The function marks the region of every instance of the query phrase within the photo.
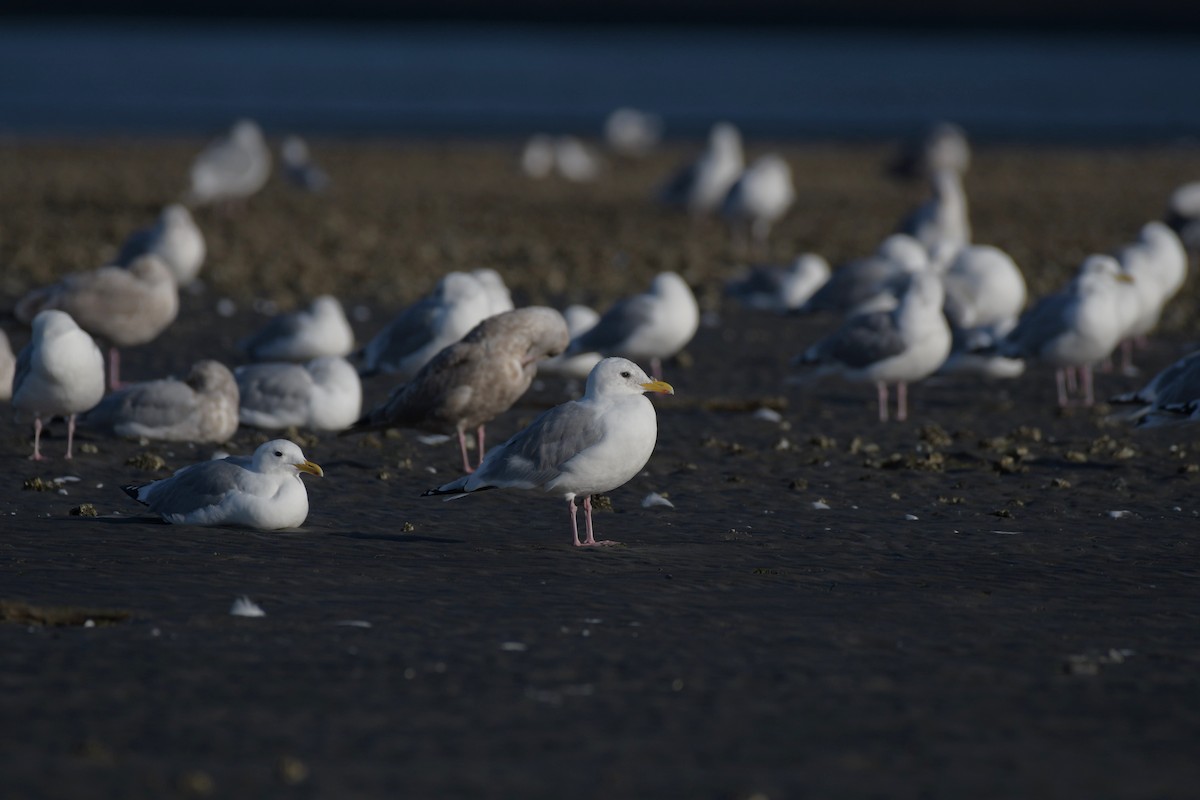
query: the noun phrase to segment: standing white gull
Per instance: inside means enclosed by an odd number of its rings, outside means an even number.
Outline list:
[[[104,395],[104,359],[92,338],[76,324],[69,314],[60,310],[48,309],[37,314],[32,323],[32,339],[18,355],[13,380],[12,404],[16,409],[33,414],[35,438],[32,460],[42,460],[40,441],[43,417],[68,416],[68,436],[66,458],[71,459],[76,415],[94,407]]]
[[[925,270],[912,275],[896,307],[889,311],[878,311],[852,316],[834,333],[813,345],[794,361],[801,365],[816,365],[818,377],[831,373],[840,374],[848,380],[874,383],[877,388],[880,421],[888,420],[888,384],[896,384],[897,409],[896,420],[907,419],[907,384],[920,380],[934,373],[946,359],[951,345],[951,334],[942,311],[944,296],[942,284],[937,275]]]
[[[354,347],[354,335],[340,302],[332,295],[321,295],[312,300],[308,307],[274,317],[261,329],[239,343],[239,347],[254,361],[305,361],[324,356],[348,356]]]
[[[265,184],[270,174],[271,155],[258,125],[250,119],[236,121],[228,134],[214,141],[194,159],[191,169],[191,187],[188,197],[190,202],[197,204],[242,200],[259,191]]]
[[[1164,223],[1155,221],[1143,225],[1136,240],[1121,247],[1114,253],[1122,270],[1133,279],[1133,288],[1137,301],[1137,307],[1125,327],[1121,347],[1125,372],[1134,372],[1132,358],[1134,342],[1141,342],[1157,326],[1165,305],[1178,293],[1187,276],[1188,256],[1177,234]]]
[[[944,311],[954,337],[951,353],[941,370],[945,373],[966,373],[998,378],[1018,377],[1026,369],[1023,361],[1002,356],[994,352],[994,345],[1016,326],[1027,299],[1027,290],[1023,275],[1013,259],[1001,249],[988,245],[969,245],[961,248],[944,244],[933,253],[934,269],[941,269],[945,295]]]
[[[128,237],[122,245],[114,263],[123,267],[128,267],[142,256],[149,255],[157,256],[169,269],[180,287],[189,285],[196,279],[206,257],[206,245],[204,237],[187,208],[179,203],[169,205],[163,209],[154,225],[137,230]]]
[[[828,262],[818,254],[805,253],[798,256],[788,265],[767,264],[754,266],[742,276],[726,284],[726,294],[736,299],[749,309],[783,312],[792,311],[801,307],[829,280],[831,273]]]
[[[744,170],[732,185],[723,200],[720,211],[738,236],[744,227],[749,229],[753,245],[765,247],[771,227],[788,211],[795,199],[795,195],[790,168],[787,162],[777,154],[767,154],[759,158]]]
[[[90,429],[106,430],[120,437],[219,444],[225,442],[235,434],[238,426],[238,388],[230,370],[215,360],[202,360],[195,363],[184,380],[164,379],[129,385],[108,395],[81,419],[81,423]]]
[[[565,355],[572,356],[592,352],[607,356],[618,356],[638,361],[650,361],[652,375],[661,376],[661,362],[673,357],[693,339],[699,324],[699,307],[692,291],[682,277],[673,272],[663,272],[656,276],[647,292],[621,300],[604,313],[596,325],[571,341]]]
[[[308,516],[309,505],[306,489],[300,477],[301,472],[321,477],[324,473],[320,466],[306,459],[299,446],[285,439],[276,439],[259,446],[252,457],[233,456],[199,463],[181,469],[170,477],[141,485],[129,485],[121,487],[129,496],[148,507],[168,523],[213,526],[229,525],[269,530],[300,527]]]
[[[615,544],[594,538],[591,495],[617,489],[639,473],[648,461],[657,440],[657,422],[654,407],[644,395],[645,391],[674,394],[673,388],[663,381],[651,380],[639,366],[623,358],[607,358],[598,363],[589,376],[584,397],[555,407],[536,418],[530,425],[503,444],[490,450],[476,472],[426,492],[425,496],[447,494],[458,496],[489,488],[515,488],[561,495],[568,501],[575,547]],[[579,539],[575,497],[583,495],[587,538]]]
[[[713,212],[718,209],[725,196],[742,171],[744,164],[741,136],[735,125],[725,122],[715,124],[710,132],[706,150],[697,160],[681,169],[661,188],[659,195],[660,201],[667,205],[685,210],[694,216]]]
[[[929,252],[943,243],[961,247],[971,243],[971,234],[966,195],[962,185],[961,176],[953,170],[944,169],[936,172],[930,177],[932,196],[911,212],[898,226],[898,232],[913,235]]]
[[[445,347],[457,341],[490,314],[491,304],[487,289],[473,276],[462,272],[451,272],[444,276],[432,292],[405,309],[365,346],[360,373],[365,375],[381,372],[394,373],[406,377],[412,376]]]
[[[238,367],[235,372],[239,395],[239,419],[242,424],[265,429],[303,428],[321,431],[344,430],[359,418],[362,408],[362,387],[358,373],[348,361],[338,356],[321,356],[304,364],[282,363],[264,363]]]

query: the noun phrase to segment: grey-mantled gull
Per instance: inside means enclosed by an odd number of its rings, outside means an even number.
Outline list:
[[[0,329],[0,400],[9,400],[12,395],[16,358],[6,333]]]
[[[653,404],[644,396],[644,392],[675,393],[669,383],[651,379],[637,364],[622,358],[607,358],[598,363],[589,376],[584,397],[555,407],[538,416],[529,426],[489,452],[475,472],[429,491],[425,495],[462,495],[489,488],[512,488],[539,491],[564,497],[570,509],[573,540],[576,547],[614,544],[593,538],[591,495],[617,489],[639,473],[648,461],[657,440],[657,421]],[[586,521],[586,539],[579,540],[575,497],[582,495]]]
[[[1074,279],[1064,290],[1042,298],[1023,316],[1018,324],[998,345],[999,352],[1005,356],[1040,360],[1055,367],[1059,405],[1068,405],[1067,370],[1078,368],[1082,374],[1084,403],[1090,406],[1094,402],[1092,365],[1108,357],[1122,337],[1118,304],[1118,283],[1131,281],[1113,257],[1105,255],[1093,255],[1086,258]]]
[[[204,237],[188,209],[181,204],[176,203],[165,207],[153,225],[136,231],[125,239],[114,262],[120,266],[127,267],[146,254],[157,256],[169,268],[178,286],[188,286],[196,279],[206,257],[206,245]]]
[[[326,431],[342,430],[353,424],[360,416],[362,409],[362,388],[358,373],[348,361],[338,356],[323,356],[303,364],[281,363],[265,363],[238,367],[235,372],[239,393],[239,417],[242,424],[265,429],[281,429],[292,427]]]
[[[290,135],[282,141],[279,148],[281,165],[288,182],[299,188],[314,192],[323,191],[329,184],[328,175],[316,165],[307,144],[300,136]]]
[[[309,505],[306,488],[301,480],[300,472],[323,477],[322,467],[306,459],[300,447],[287,439],[276,439],[260,445],[251,457],[234,456],[197,463],[179,470],[170,477],[140,485],[129,485],[121,487],[130,497],[145,505],[169,523],[208,526],[238,526],[267,530],[300,527],[308,516]]]
[[[999,248],[988,245],[969,245],[962,247],[944,244],[933,252],[933,268],[940,269],[945,292],[944,312],[953,334],[952,351],[940,371],[944,373],[973,374],[996,378],[1014,378],[1024,373],[1026,364],[1020,359],[1009,358],[994,352],[994,345],[1016,326],[1027,299],[1027,290],[1023,274],[1010,256]]]
[[[103,356],[91,337],[64,311],[49,309],[36,314],[32,323],[32,339],[18,354],[13,381],[12,403],[15,409],[33,414],[35,438],[32,460],[41,460],[40,439],[44,418],[68,416],[68,434],[66,458],[71,459],[76,415],[92,408],[101,400],[105,389]]]
[[[1112,398],[1110,402],[1117,405],[1135,405],[1134,410],[1118,415],[1129,420],[1135,420],[1141,427],[1156,427],[1200,420],[1200,350],[1188,354],[1174,362],[1161,371],[1139,390]]]
[[[657,377],[661,375],[661,362],[677,354],[693,339],[699,324],[699,309],[695,296],[683,278],[674,272],[662,272],[655,277],[648,291],[619,301],[604,313],[596,325],[572,340],[565,354],[569,356],[592,352],[607,356],[618,356],[637,361],[650,361],[651,373]]]
[[[81,419],[81,424],[90,429],[104,430],[121,437],[217,444],[225,442],[235,434],[238,426],[238,389],[232,373],[222,363],[212,360],[202,360],[195,363],[184,380],[167,378],[129,385],[108,395]]]
[[[1143,225],[1136,240],[1121,247],[1114,254],[1124,272],[1133,279],[1133,291],[1137,299],[1137,307],[1125,328],[1121,347],[1124,367],[1127,372],[1134,372],[1132,360],[1134,343],[1143,339],[1156,328],[1165,305],[1176,295],[1186,279],[1188,267],[1188,256],[1177,234],[1164,223],[1155,221]]]
[[[888,384],[895,384],[897,401],[896,420],[907,418],[907,384],[920,380],[934,373],[946,359],[951,345],[951,333],[942,311],[944,292],[939,276],[923,270],[910,276],[908,286],[894,309],[851,316],[836,332],[814,344],[794,361],[798,364],[817,366],[816,378],[834,372],[851,381],[875,383],[877,389],[880,421],[888,420]]]
[[[255,333],[240,342],[239,346],[253,361],[286,361],[301,362],[324,356],[348,356],[354,348],[354,334],[340,302],[332,295],[320,295],[305,308],[275,316]]]
[[[931,196],[906,216],[898,226],[898,232],[914,236],[929,252],[941,244],[948,243],[957,246],[965,246],[971,242],[971,229],[969,221],[967,201],[960,174],[952,170],[941,169],[930,176]]]
[[[796,312],[801,313],[813,313],[830,312],[838,314],[848,314],[867,307],[875,307],[881,293],[891,293],[897,285],[906,284],[907,276],[928,266],[928,253],[917,240],[906,234],[894,234],[887,237],[872,255],[850,261],[836,268],[828,278]],[[894,298],[889,303],[894,306]]]
[[[178,289],[174,276],[162,260],[152,254],[137,259],[126,269],[116,266],[105,266],[92,271],[72,274],[55,284],[32,291],[19,301],[15,310],[16,317],[27,324],[43,309],[57,309],[67,312],[82,329],[110,344],[110,387],[120,386],[120,369],[119,348],[144,344],[154,339],[174,321],[179,309]]]
[[[740,235],[748,228],[753,245],[765,247],[771,228],[788,211],[795,199],[791,170],[787,162],[779,155],[771,153],[761,156],[746,168],[729,189],[721,204],[720,212],[730,225],[736,235]]]
[[[798,309],[829,280],[831,272],[828,262],[818,254],[804,253],[797,257],[788,265],[765,264],[753,266],[743,275],[726,283],[726,294],[736,299],[744,306],[751,309],[773,311],[782,313]]]
[[[488,298],[488,308],[489,316],[513,310],[514,305],[510,291],[499,272],[495,269],[483,267],[472,270],[470,274],[483,286]]]
[[[529,307],[504,313],[484,320],[458,342],[446,348],[420,370],[411,380],[395,389],[385,403],[367,412],[350,432],[392,427],[408,427],[440,433],[456,433],[465,471],[471,472],[465,437],[466,431],[476,429],[480,460],[484,458],[485,424],[512,406],[530,386],[540,360],[561,353],[569,341],[567,326],[560,313],[551,308]]]
[[[190,172],[191,186],[188,198],[190,202],[198,204],[242,200],[259,191],[270,177],[271,155],[258,125],[250,119],[236,121],[228,134],[215,140],[194,159]]]
[[[490,303],[487,289],[474,276],[461,272],[451,272],[443,277],[433,291],[405,309],[371,340],[364,348],[360,374],[368,375],[377,372],[395,373],[403,377],[412,376],[441,350],[457,341],[490,314]]]
[[[675,173],[659,191],[659,200],[666,205],[679,208],[695,215],[710,213],[718,209],[729,189],[741,174],[744,164],[741,136],[737,128],[729,122],[722,122],[714,125],[710,131],[707,147],[701,156]]]

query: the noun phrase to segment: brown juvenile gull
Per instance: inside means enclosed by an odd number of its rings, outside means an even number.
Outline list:
[[[109,394],[81,420],[85,426],[108,431],[120,437],[203,443],[224,443],[234,435],[238,426],[239,393],[233,374],[225,365],[213,360],[202,360],[195,363],[184,380],[169,378],[133,384]]]
[[[456,432],[465,472],[473,471],[467,456],[465,431],[476,428],[480,461],[484,458],[485,424],[511,407],[530,386],[540,360],[557,355],[565,349],[570,338],[563,316],[553,308],[529,307],[500,314],[482,321],[460,341],[442,350],[407,383],[396,388],[385,403],[366,413],[348,433],[391,427],[411,427],[434,432]]]
[[[644,396],[644,392],[675,393],[669,383],[651,379],[637,364],[622,358],[606,358],[599,362],[589,376],[584,397],[559,405],[541,414],[528,427],[489,452],[475,472],[427,492],[423,496],[447,494],[457,497],[488,488],[516,488],[559,494],[568,501],[575,547],[615,544],[594,539],[590,496],[620,487],[640,472],[648,461],[656,443],[657,421],[653,404]],[[586,540],[579,541],[575,496],[583,495],[586,521]]]
[[[68,437],[66,458],[71,459],[76,414],[94,407],[104,394],[104,359],[92,338],[76,324],[66,312],[49,309],[37,314],[32,323],[32,339],[18,355],[14,374],[12,403],[15,408],[33,414],[35,435],[33,460],[41,460],[40,443],[43,417],[68,416]]]
[[[136,260],[126,269],[116,266],[104,266],[92,271],[72,274],[57,283],[32,291],[18,302],[14,313],[22,322],[30,323],[37,313],[45,309],[57,309],[67,312],[84,331],[110,343],[110,389],[119,387],[119,348],[144,344],[154,339],[174,321],[178,312],[178,289],[171,270],[156,256],[146,255]]]

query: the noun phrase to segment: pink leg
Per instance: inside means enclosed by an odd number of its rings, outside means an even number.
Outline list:
[[[76,416],[75,414],[71,414],[68,419],[68,441],[65,459],[73,459],[72,451],[74,430],[75,430]]]
[[[907,384],[901,380],[896,386],[897,406],[896,419],[899,421],[905,421],[907,418]]]
[[[1068,392],[1075,392],[1078,388],[1075,370],[1074,366],[1065,366],[1066,386]],[[1065,401],[1062,405],[1066,405]]]
[[[1133,362],[1134,348],[1134,342],[1132,338],[1123,341],[1120,346],[1122,358],[1121,361],[1121,369],[1123,374],[1128,375],[1134,375],[1137,371]]]
[[[577,507],[574,500],[574,496],[572,496],[568,499],[573,535],[573,540],[574,546],[578,547],[582,546],[578,535],[577,516]]]
[[[110,390],[115,390],[121,387],[121,383],[119,374],[120,370],[120,359],[118,347],[112,346],[109,351],[109,386]]]
[[[1080,368],[1084,398],[1084,405],[1090,407],[1094,405],[1093,378],[1093,371],[1091,365],[1086,365]]]
[[[1060,367],[1055,370],[1058,399],[1058,403],[1060,407],[1065,407],[1068,405],[1067,384],[1067,372],[1065,368]]]
[[[485,427],[482,423],[477,429],[478,462],[481,466],[485,455]]]
[[[457,433],[463,464],[463,471],[469,474],[474,472],[474,468],[470,465],[465,442],[465,436],[462,429],[458,429]]]
[[[617,542],[610,540],[604,540],[598,541],[594,538],[592,518],[592,507],[589,494],[584,499],[584,504],[586,527],[586,538],[582,546],[605,546],[617,544]]]
[[[888,392],[886,383],[880,381],[876,383],[877,389],[877,396],[879,412],[879,418],[882,423],[888,421]]]
[[[40,452],[40,437],[43,426],[40,416],[35,416],[34,422],[35,438],[34,451],[31,457],[31,460],[38,461],[44,460],[44,458]]]

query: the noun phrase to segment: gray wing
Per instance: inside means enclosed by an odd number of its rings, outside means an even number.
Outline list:
[[[21,349],[17,356],[13,378],[12,389],[14,394],[19,386],[23,383],[30,371],[32,366],[32,360],[33,344],[31,343]]]
[[[623,344],[632,332],[653,321],[654,303],[649,295],[638,295],[620,301],[605,313],[592,328],[582,334],[573,341],[567,351],[571,353],[597,352],[605,354],[617,349]]]
[[[786,269],[776,265],[756,265],[743,277],[727,284],[727,294],[736,297],[744,297],[756,295],[767,295],[776,296],[780,294],[782,290]]]
[[[274,344],[276,341],[294,336],[302,329],[302,321],[300,313],[290,313],[276,316],[267,322],[263,327],[240,342],[239,347],[253,358],[257,358],[257,351],[261,348]]]
[[[806,359],[821,362],[836,362],[851,368],[862,368],[887,358],[903,353],[907,345],[893,315],[889,312],[875,312],[852,317],[837,331],[812,347]]]
[[[1192,404],[1200,398],[1200,350],[1173,363],[1156,376],[1148,387],[1138,394],[1150,393],[1149,401],[1162,406],[1185,404]]]
[[[215,505],[231,492],[248,490],[248,458],[226,458],[192,465],[181,470],[171,477],[146,485],[138,490],[137,499],[159,514],[186,514],[207,506]]]
[[[603,430],[597,417],[586,407],[576,402],[570,402],[550,409],[535,419],[530,425],[503,444],[489,452],[469,483],[472,489],[486,486],[532,488],[544,485],[562,474],[562,466],[581,452],[597,444],[603,438]]]
[[[830,311],[839,312],[848,310],[870,298],[884,282],[895,276],[900,271],[896,264],[888,259],[876,255],[850,262],[833,272],[829,279],[803,306],[802,310],[808,312]]]
[[[1005,337],[999,348],[1002,355],[1024,357],[1036,355],[1043,345],[1066,330],[1065,313],[1068,307],[1075,299],[1069,295],[1060,293],[1043,297],[1030,311],[1023,315],[1015,328]]]
[[[175,380],[160,380],[136,385],[110,394],[88,413],[83,421],[90,426],[113,428],[133,424],[153,429],[166,429],[190,421],[197,409],[197,399],[194,390],[185,383]]]
[[[133,261],[151,250],[159,231],[157,226],[149,226],[137,230],[130,234],[123,243],[113,263],[125,267],[129,266]]]
[[[432,328],[440,310],[437,298],[427,297],[418,301],[404,311],[383,329],[367,347],[367,351],[372,354],[374,363],[394,363],[415,352],[429,343],[432,337]]]
[[[250,409],[274,415],[306,415],[313,383],[312,378],[302,366],[289,364],[264,364],[237,368],[235,372],[239,391],[239,401],[241,409]]]

